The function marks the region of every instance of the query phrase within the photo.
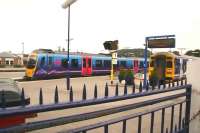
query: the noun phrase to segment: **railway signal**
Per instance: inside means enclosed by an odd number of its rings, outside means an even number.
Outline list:
[[[117,65],[117,56],[118,44],[118,40],[113,40],[115,41],[106,41],[103,43],[105,50],[109,50],[109,51],[112,55],[111,72],[110,78],[111,80],[111,84],[113,84],[114,76],[114,65]]]

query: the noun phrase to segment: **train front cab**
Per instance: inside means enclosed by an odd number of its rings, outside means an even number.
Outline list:
[[[162,81],[167,80],[174,80],[175,68],[174,70],[175,66],[174,59],[175,61],[175,56],[165,53],[167,54],[156,54],[151,56],[150,58],[149,73],[149,77],[151,77],[153,73],[154,69],[157,74],[158,78],[158,79]]]
[[[32,79],[36,69],[37,63],[37,54],[31,54],[28,58],[28,59],[25,72],[25,78],[28,79]]]
[[[81,72],[82,76],[90,76],[92,73],[92,57],[88,56],[83,56],[82,59],[82,68]]]

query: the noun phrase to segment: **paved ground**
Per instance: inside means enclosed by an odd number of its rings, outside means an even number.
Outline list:
[[[59,92],[59,100],[60,102],[64,102],[69,101],[69,91],[66,90],[66,79],[56,79],[52,80],[33,81],[25,82],[19,82],[20,87],[25,89],[25,93],[31,97],[31,105],[39,104],[38,103],[38,96],[40,88],[44,89],[43,90],[44,102],[46,104],[55,102],[54,101],[54,94],[55,88],[57,85]],[[84,113],[94,111],[101,109],[104,109],[129,104],[160,97],[165,95],[155,95],[157,96],[134,99],[123,101],[106,104],[101,104],[101,105],[85,107],[73,109],[64,110],[45,113],[40,113],[38,117],[34,119],[30,119],[26,122],[32,121],[43,120],[51,118],[55,118],[63,116],[68,116],[74,114]],[[107,76],[99,76],[95,77],[75,78],[71,79],[71,85],[73,86],[74,98],[74,99],[79,100],[83,97],[82,96],[83,85],[86,84],[87,88],[87,98],[93,98],[94,89],[95,83],[98,87],[98,97],[104,97],[104,90],[105,84],[110,82],[109,77]],[[151,109],[149,108],[153,108],[156,106],[149,106],[147,107],[135,110],[128,111],[121,113],[114,114],[112,115],[99,118],[82,122],[75,123],[47,129],[43,130],[35,131],[36,132],[55,132],[60,131],[64,129],[69,129],[86,125],[115,118],[132,113],[139,112],[142,110]],[[133,120],[131,120],[127,123],[129,127],[128,131],[136,131],[137,127],[137,119]],[[145,132],[149,130],[149,116],[145,116],[143,120],[144,124],[142,130]],[[120,124],[113,125],[114,127],[110,129],[112,133],[120,132],[122,123],[118,123]],[[157,130],[157,132],[160,132],[160,128],[159,124],[161,115],[159,111],[155,117],[157,125],[155,126]],[[115,93],[115,86],[112,86],[109,84],[109,96],[113,96]],[[119,95],[123,95],[124,88],[123,84],[119,84]],[[132,86],[128,86],[128,93],[132,93]],[[169,116],[170,114],[171,108],[165,111]],[[170,117],[166,117],[166,123],[170,121]],[[97,132],[101,133],[102,129],[97,130],[99,131],[95,131],[95,133]],[[167,93],[169,94],[164,94],[166,95],[170,95],[173,93]],[[131,122],[135,126],[130,126]],[[176,107],[176,111],[178,111],[178,107]],[[137,84],[139,83],[137,80]],[[169,125],[165,125],[168,126],[169,128]],[[177,119],[176,122],[177,124]]]

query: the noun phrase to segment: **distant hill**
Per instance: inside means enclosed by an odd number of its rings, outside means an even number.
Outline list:
[[[117,54],[118,52],[118,57],[144,57],[144,49],[143,49],[137,48],[139,49],[124,49],[118,50],[118,51]],[[101,55],[105,55],[110,56],[110,54],[106,54],[100,53]],[[151,52],[148,50],[148,57],[149,57]]]

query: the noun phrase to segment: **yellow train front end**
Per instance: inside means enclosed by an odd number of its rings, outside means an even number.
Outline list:
[[[175,70],[175,65],[174,61],[175,59],[175,55],[171,53],[167,52],[160,52],[158,53],[157,53],[151,56],[150,59],[149,72],[148,70],[149,75],[149,79],[151,80],[153,79],[163,82],[161,81],[170,80],[174,80]]]
[[[34,74],[36,69],[37,63],[37,54],[31,53],[33,54],[29,55],[28,60],[26,67],[25,74],[25,79],[34,79]]]

